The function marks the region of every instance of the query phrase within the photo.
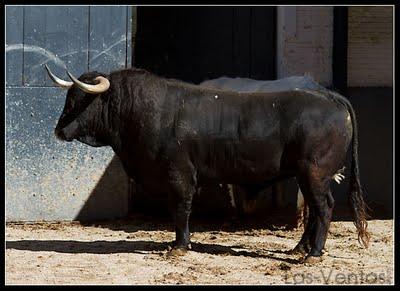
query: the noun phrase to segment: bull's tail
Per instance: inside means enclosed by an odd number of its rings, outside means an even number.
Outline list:
[[[332,94],[334,99],[344,105],[347,109],[350,115],[352,123],[353,130],[352,145],[352,156],[350,174],[350,185],[349,202],[352,209],[353,214],[354,218],[354,223],[357,229],[358,233],[358,238],[359,242],[363,244],[367,248],[369,244],[370,236],[367,230],[367,219],[369,216],[367,211],[369,210],[364,198],[360,181],[358,158],[358,130],[356,118],[354,110],[352,106],[348,100],[342,96],[336,93]]]

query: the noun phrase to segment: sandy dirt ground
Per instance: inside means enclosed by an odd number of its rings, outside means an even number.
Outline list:
[[[168,220],[155,222],[148,218],[135,217],[128,220],[123,220],[85,225],[77,223],[6,224],[6,284],[143,284],[147,285],[160,284],[227,284],[231,285],[276,284],[393,284],[393,220],[374,220],[369,222],[369,229],[372,237],[369,249],[364,249],[358,242],[355,228],[352,222],[332,222],[322,263],[308,265],[300,263],[301,257],[284,253],[296,245],[302,235],[302,229],[289,230],[271,225],[267,227],[257,226],[235,227],[209,222],[201,222],[191,221],[192,236],[192,250],[183,256],[169,256],[168,248],[174,237],[173,226]]]

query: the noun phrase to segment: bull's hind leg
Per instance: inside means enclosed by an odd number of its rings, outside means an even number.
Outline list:
[[[314,214],[311,210],[308,213],[308,218],[306,222],[305,221],[305,226],[303,234],[299,242],[294,249],[289,252],[289,253],[294,254],[300,254],[304,255],[308,253],[311,249],[311,242],[310,238],[315,228],[315,223]]]
[[[310,262],[319,261],[322,255],[323,248],[324,248],[330,223],[331,219],[334,202],[331,193],[329,185],[330,177],[321,177],[321,169],[314,165],[311,165],[301,176],[300,174],[298,181],[306,202],[309,208],[309,217],[307,223],[306,228],[301,240],[294,250],[305,252],[308,252],[305,262]]]

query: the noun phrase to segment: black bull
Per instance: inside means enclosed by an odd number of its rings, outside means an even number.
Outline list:
[[[301,239],[293,251],[308,255],[306,260],[311,261],[321,256],[326,240],[334,203],[330,187],[332,176],[343,166],[348,148],[352,144],[352,155],[349,196],[359,240],[368,247],[369,235],[367,231],[366,210],[359,178],[357,144],[357,128],[355,114],[349,101],[337,93],[302,90],[296,90],[274,93],[239,93],[206,88],[172,79],[164,79],[139,68],[112,72],[108,75],[93,72],[84,74],[78,79],[87,84],[96,84],[95,77],[102,76],[109,80],[109,88],[101,93],[85,93],[76,79],[69,83],[65,107],[55,130],[56,136],[62,140],[71,141],[75,139],[92,146],[111,146],[121,160],[128,175],[152,191],[168,192],[170,208],[174,216],[176,235],[173,252],[190,249],[190,240],[188,223],[193,195],[200,186],[209,183],[225,183],[245,186],[267,184],[295,176],[309,207],[309,218]]]

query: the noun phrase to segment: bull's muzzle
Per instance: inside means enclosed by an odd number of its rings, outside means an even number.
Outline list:
[[[60,140],[61,141],[68,141],[68,142],[73,140],[72,138],[68,138],[65,133],[63,129],[60,129],[56,128],[54,133],[55,133],[56,138]]]
[[[79,125],[77,121],[75,120],[71,122],[68,125],[64,126],[57,125],[55,130],[55,134],[57,138],[63,141],[70,141],[74,140],[78,135],[79,137],[79,130],[78,132]]]

